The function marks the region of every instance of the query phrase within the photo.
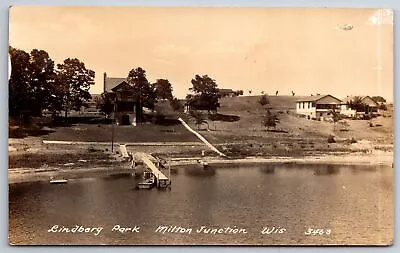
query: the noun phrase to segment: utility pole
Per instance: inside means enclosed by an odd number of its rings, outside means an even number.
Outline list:
[[[116,102],[114,102],[113,115],[112,126],[112,130],[111,145],[111,151],[113,154],[114,146],[114,136],[115,128],[116,110]]]

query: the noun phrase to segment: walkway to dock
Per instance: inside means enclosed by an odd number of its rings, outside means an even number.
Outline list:
[[[221,152],[204,138],[204,137],[190,127],[182,118],[178,118],[178,119],[187,130],[191,132],[195,135],[207,146],[213,151],[217,153],[219,155],[223,157],[226,157],[226,155]]]

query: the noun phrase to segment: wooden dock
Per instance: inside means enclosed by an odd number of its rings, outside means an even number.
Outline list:
[[[133,159],[133,164],[138,163],[136,162],[141,161],[154,176],[156,179],[156,186],[159,188],[164,188],[168,187],[171,183],[170,178],[165,175],[164,173],[159,170],[155,164],[158,160],[154,157],[149,154],[141,152],[139,152],[134,154]]]

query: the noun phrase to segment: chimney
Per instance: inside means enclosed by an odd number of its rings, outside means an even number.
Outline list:
[[[104,78],[103,82],[104,80],[103,85],[103,92],[106,92],[106,81],[107,75],[105,71],[104,73]]]

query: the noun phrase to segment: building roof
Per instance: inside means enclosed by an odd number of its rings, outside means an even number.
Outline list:
[[[121,78],[109,77],[105,77],[104,82],[104,91],[109,92],[111,92],[113,88],[114,88],[123,82],[126,81],[126,78]]]
[[[319,100],[328,96],[329,96],[341,102],[341,100],[331,95],[327,94],[328,95],[317,95],[301,97],[297,100],[295,101],[298,102],[315,102]]]
[[[129,90],[133,89],[133,87],[129,85],[126,81],[123,81],[117,85],[113,88],[112,87],[111,91],[116,92],[119,90],[126,90],[130,89]]]
[[[386,103],[386,99],[381,96],[372,96],[371,98],[375,101],[379,103]]]
[[[342,99],[343,104],[346,104],[351,102],[356,96],[347,96],[346,98]],[[371,99],[369,100],[371,101],[378,106],[378,103],[373,99],[369,96],[357,96],[360,97],[362,102],[367,99]],[[371,104],[369,103],[368,103],[369,105]]]

